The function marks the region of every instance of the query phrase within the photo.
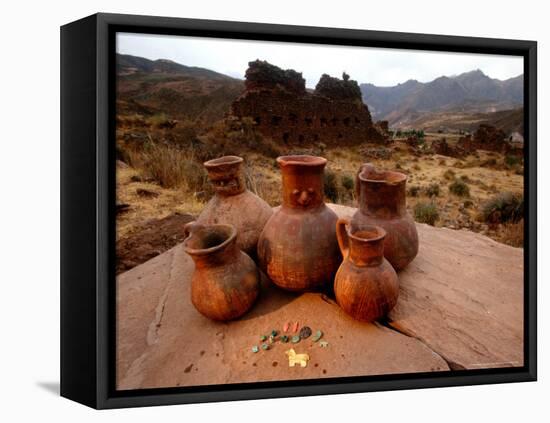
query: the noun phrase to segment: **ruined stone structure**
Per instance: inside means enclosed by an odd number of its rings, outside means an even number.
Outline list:
[[[455,146],[450,145],[445,138],[433,141],[430,147],[434,153],[452,157],[461,157],[479,150],[494,151],[509,155],[523,156],[523,144],[509,141],[503,131],[493,126],[485,124],[481,124],[473,135],[466,135],[460,138]]]
[[[334,78],[324,74],[313,92],[306,90],[305,83],[301,73],[291,70],[284,70],[263,61],[250,62],[246,73],[245,92],[234,101],[231,107],[231,116],[238,118],[250,117],[255,121],[259,132],[276,142],[291,145],[299,145],[322,142],[328,145],[348,145],[366,142],[383,143],[387,142],[388,137],[381,129],[373,124],[368,107],[362,102],[360,89],[356,81],[350,80],[348,75],[344,73],[342,79]]]
[[[468,152],[474,151],[480,149],[490,151],[495,151],[500,152],[504,151],[507,143],[506,140],[506,135],[503,131],[498,129],[493,126],[485,124],[481,124],[475,132],[473,137],[469,135],[463,137],[458,141],[457,145]]]
[[[439,138],[441,139],[434,140],[431,145],[431,148],[434,153],[450,157],[463,157],[466,153],[464,149],[457,146],[453,146],[449,144],[445,138]]]

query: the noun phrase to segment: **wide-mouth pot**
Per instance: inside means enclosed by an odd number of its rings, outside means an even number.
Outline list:
[[[222,224],[218,224],[205,226],[198,224],[193,223],[186,225],[186,232],[189,232],[189,236],[184,240],[184,248],[187,253],[191,255],[206,255],[220,250],[224,248],[236,238],[237,232],[236,228],[232,225]]]

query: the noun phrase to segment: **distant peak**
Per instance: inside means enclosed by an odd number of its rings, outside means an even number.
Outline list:
[[[488,78],[488,77],[483,71],[478,68],[479,69],[472,70],[458,75],[455,77],[479,77]]]

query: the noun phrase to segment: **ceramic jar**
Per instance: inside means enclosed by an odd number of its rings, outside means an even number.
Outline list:
[[[340,307],[349,315],[357,320],[370,322],[384,317],[395,305],[398,299],[399,287],[397,274],[390,263],[384,257],[384,240],[386,233],[381,227],[365,225],[362,229],[352,229],[348,219],[339,219],[337,223],[337,235],[339,244],[344,260],[339,268],[335,278],[334,287],[336,300]]]
[[[304,155],[291,155],[276,158],[282,173],[282,205],[267,222],[258,242],[258,258],[261,267],[276,285],[289,291],[303,291],[316,290],[324,286],[330,286],[334,275],[341,261],[336,238],[335,227],[337,215],[325,205],[323,198],[324,182],[323,183],[324,168],[327,162],[326,158]]]
[[[195,265],[191,286],[191,300],[195,308],[203,315],[213,320],[224,321],[237,318],[247,312],[252,306],[258,297],[260,288],[260,281],[259,272],[253,260],[238,248],[236,241],[238,231],[231,225],[221,224],[205,226],[192,221],[185,226],[187,237],[184,242],[184,248],[194,261]]]
[[[366,225],[370,226],[374,225],[383,228],[386,232],[384,244],[384,255],[396,270],[404,269],[417,255],[419,246],[418,236],[415,222],[406,210],[406,186],[407,176],[402,173],[392,171],[378,170],[371,164],[363,164],[358,172],[356,180],[357,197],[359,202],[359,210],[352,216],[351,223],[354,230],[360,229]]]
[[[261,232],[267,221],[273,213],[272,208],[263,200],[253,193],[246,189],[242,158],[237,156],[225,156],[205,162],[204,166],[208,173],[209,179],[215,190],[215,194],[198,217],[197,222],[204,225],[209,225],[222,223],[233,225],[237,231],[237,246],[251,256],[255,256],[258,239]]]

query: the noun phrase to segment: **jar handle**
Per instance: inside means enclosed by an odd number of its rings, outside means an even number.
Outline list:
[[[349,252],[349,238],[347,233],[346,226],[350,224],[349,219],[345,218],[338,218],[336,225],[336,232],[338,244],[341,252],[344,259],[346,258]]]
[[[185,223],[184,230],[185,238],[188,238],[195,231],[204,227],[202,224],[195,222],[197,221],[193,221],[186,224]]]

